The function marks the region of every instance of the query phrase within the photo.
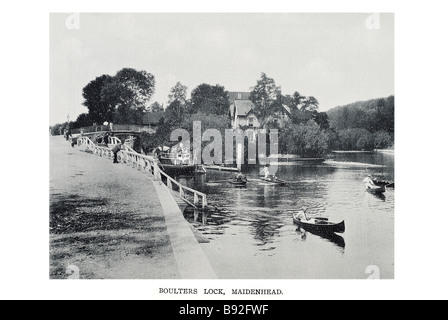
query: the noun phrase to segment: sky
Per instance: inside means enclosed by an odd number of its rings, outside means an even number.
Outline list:
[[[326,111],[337,106],[363,100],[388,96],[394,94],[394,14],[380,14],[376,20],[371,20],[372,13],[347,14],[333,13],[326,14],[264,13],[236,13],[228,14],[220,13],[184,14],[180,13],[122,14],[101,14],[80,13],[78,18],[69,13],[52,13],[50,17],[50,125],[76,119],[79,114],[88,112],[83,105],[82,89],[91,81],[104,74],[114,75],[123,68],[133,68],[147,71],[155,76],[155,92],[151,100],[166,104],[170,90],[178,81],[188,87],[188,96],[194,88],[203,83],[223,85],[227,91],[250,91],[260,77],[262,72],[273,78],[284,94],[292,94],[297,91],[306,96],[314,96],[320,103],[320,111]],[[368,28],[366,21],[373,21],[377,28]]]

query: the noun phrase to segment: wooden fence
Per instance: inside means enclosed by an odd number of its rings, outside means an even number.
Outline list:
[[[175,193],[184,201],[195,208],[200,208],[205,209],[207,205],[207,196],[203,193],[182,185],[159,168],[157,160],[153,157],[140,154],[135,151],[126,145],[123,145],[123,149],[119,152],[118,157],[119,161],[135,168],[138,170],[151,173],[157,181],[163,182],[171,191]],[[94,154],[112,159],[113,153],[111,148],[97,145],[87,137],[82,136],[78,138],[78,146],[84,146]],[[111,145],[121,143],[120,139],[111,136]]]

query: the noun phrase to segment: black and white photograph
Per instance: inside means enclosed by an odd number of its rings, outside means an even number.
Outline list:
[[[395,164],[394,13],[50,13],[50,149],[49,279],[395,279]]]
[[[446,9],[436,1],[418,2],[341,0],[228,2],[193,1],[48,1],[44,3],[25,0],[3,5],[0,26],[2,33],[2,97],[3,115],[2,194],[0,300],[144,300],[148,311],[171,319],[249,317],[276,319],[300,313],[302,300],[446,300],[446,224],[444,142],[447,114],[444,106],[448,68],[446,37]]]

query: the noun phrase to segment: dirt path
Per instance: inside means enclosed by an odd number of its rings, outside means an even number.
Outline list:
[[[149,176],[122,164],[113,164],[111,160],[82,152],[77,147],[73,148],[60,136],[50,137],[50,279],[64,279],[77,276],[78,269],[80,279],[179,279],[179,275],[165,224],[164,215],[154,187]]]

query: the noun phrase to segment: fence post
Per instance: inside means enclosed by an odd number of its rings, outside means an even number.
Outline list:
[[[158,177],[159,173],[159,171],[158,173],[159,169],[157,165],[158,164],[154,164],[154,176],[156,181],[159,181]]]
[[[194,205],[197,206],[198,206],[199,202],[199,197],[197,193],[195,191],[194,196]]]
[[[181,198],[185,198],[185,192],[182,187],[181,185],[179,188],[179,191]]]
[[[206,195],[203,195],[202,204],[202,209],[205,209],[207,205],[207,200]]]

